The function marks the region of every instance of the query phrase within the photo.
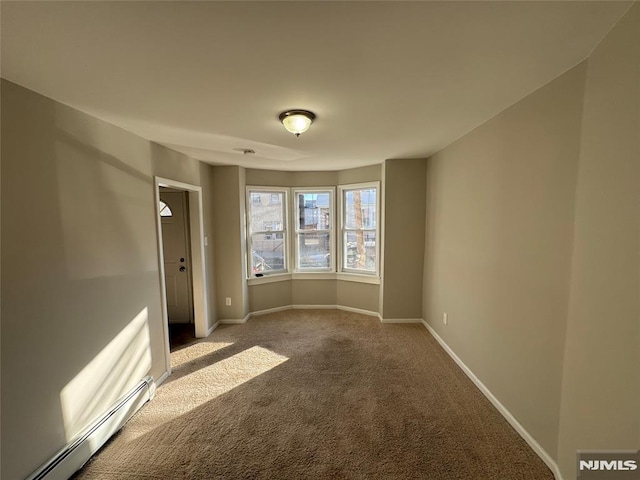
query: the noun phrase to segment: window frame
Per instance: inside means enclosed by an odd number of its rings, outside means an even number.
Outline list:
[[[292,250],[293,260],[291,264],[294,268],[294,273],[332,273],[336,272],[336,250],[335,219],[336,215],[335,200],[335,187],[330,187],[294,187],[292,190],[292,210],[291,215],[293,216],[292,241],[293,246]],[[329,229],[300,230],[300,216],[298,200],[298,194],[304,194],[308,193],[329,194],[329,210],[330,214]],[[300,235],[304,233],[313,233],[312,232],[329,233],[329,248],[330,262],[329,267],[305,268],[301,268],[299,246]]]
[[[273,187],[246,185],[246,206],[245,210],[246,218],[247,260],[247,267],[246,274],[248,279],[256,278],[261,278],[274,275],[280,275],[289,273],[290,269],[290,265],[289,210],[289,198],[290,188],[284,187]],[[274,234],[277,239],[277,234],[282,234],[284,268],[271,271],[261,271],[259,277],[253,271],[253,235],[258,234]],[[266,206],[275,207],[277,204],[271,202],[274,194],[283,194],[283,201],[279,206],[282,212],[282,230],[266,230],[252,231],[252,207],[255,205],[252,200],[252,193],[259,193],[269,195]]]
[[[381,203],[381,190],[379,181],[370,182],[340,185],[338,186],[339,194],[338,203],[340,222],[339,254],[338,273],[343,273],[353,275],[360,275],[370,277],[380,277],[380,271],[381,231],[381,213],[380,209]],[[345,197],[347,192],[359,190],[367,190],[370,189],[375,189],[376,193],[376,201],[375,228],[364,228],[360,229],[346,228],[346,205]],[[346,236],[348,232],[356,232],[361,230],[364,232],[374,232],[376,237],[375,258],[375,271],[349,268],[345,265],[347,256],[346,251],[347,245]]]

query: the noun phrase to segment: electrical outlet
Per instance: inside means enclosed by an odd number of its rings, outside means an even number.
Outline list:
[[[231,306],[231,297],[226,297],[226,298],[225,302],[226,306]]]
[[[447,325],[448,323],[448,317],[447,313],[443,313],[443,317],[442,320],[444,325]]]

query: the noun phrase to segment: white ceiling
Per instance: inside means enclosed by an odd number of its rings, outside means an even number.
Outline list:
[[[484,2],[93,2],[1,2],[2,77],[112,123],[148,139],[213,164],[237,164],[249,167],[290,170],[331,170],[379,163],[386,159],[429,156],[586,58],[631,4],[627,2]],[[317,120],[299,139],[285,131],[277,119],[280,111],[298,107],[316,112]],[[255,156],[242,155],[237,149],[255,149]]]

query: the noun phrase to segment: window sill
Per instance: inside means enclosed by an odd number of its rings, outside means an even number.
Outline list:
[[[381,277],[374,275],[360,274],[354,273],[340,272],[336,274],[337,279],[343,281],[371,284],[375,284],[379,285],[381,282]]]
[[[382,282],[379,276],[340,272],[305,272],[303,273],[290,273],[276,274],[259,277],[253,277],[246,280],[249,286],[288,281],[295,280],[335,280],[378,285]]]
[[[285,281],[289,281],[292,279],[292,275],[289,273],[283,273],[281,274],[277,274],[267,275],[260,277],[254,277],[247,279],[247,283],[249,286],[263,284],[281,282]]]
[[[336,273],[329,271],[317,271],[315,272],[296,272],[291,275],[294,280],[336,280]]]

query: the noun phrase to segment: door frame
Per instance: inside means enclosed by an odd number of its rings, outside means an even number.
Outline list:
[[[191,252],[191,274],[193,302],[193,315],[196,338],[202,338],[211,333],[208,328],[208,303],[204,227],[202,192],[202,187],[166,178],[154,176],[154,194],[157,230],[158,260],[161,291],[163,328],[165,341],[165,354],[166,374],[170,375],[171,369],[169,335],[169,324],[167,306],[162,231],[159,203],[160,199],[160,187],[166,187],[186,191],[188,195],[188,210],[189,220],[188,224]]]

